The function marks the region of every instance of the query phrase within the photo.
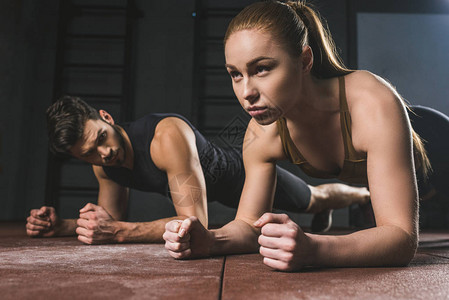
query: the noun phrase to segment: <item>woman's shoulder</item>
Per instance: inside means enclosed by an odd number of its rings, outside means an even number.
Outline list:
[[[354,99],[358,99],[370,101],[376,100],[376,102],[379,102],[397,99],[395,100],[400,100],[400,97],[393,85],[383,78],[379,76],[368,71],[363,70],[359,70],[345,76],[346,88],[346,93],[349,98]]]
[[[406,114],[404,102],[394,87],[387,81],[381,77],[367,71],[356,71],[346,76],[345,80],[346,84],[346,92],[348,105],[352,121],[353,135],[354,142],[365,140],[372,132],[385,126],[393,126],[396,121],[403,120]]]
[[[282,143],[279,134],[277,122],[274,122],[268,125],[260,125],[252,118],[248,124],[244,140],[243,147],[243,151],[249,153],[258,153],[263,157],[268,160],[277,160],[282,159],[283,152]]]
[[[261,125],[253,119],[251,119],[248,124],[245,136],[244,143],[244,147],[248,147],[254,145],[258,147],[274,141],[278,135],[277,122],[274,122],[268,125]]]
[[[362,116],[375,114],[376,112],[385,113],[392,110],[403,109],[404,103],[401,97],[392,84],[383,78],[368,71],[355,71],[345,77],[347,99],[349,108],[352,114],[362,115]]]

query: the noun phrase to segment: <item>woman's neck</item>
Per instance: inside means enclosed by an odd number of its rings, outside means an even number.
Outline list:
[[[295,105],[284,116],[286,119],[291,121],[296,124],[307,123],[311,122],[315,123],[317,119],[323,118],[340,110],[339,97],[339,87],[338,78],[322,79],[318,79],[310,75],[303,77],[301,96],[296,101]]]

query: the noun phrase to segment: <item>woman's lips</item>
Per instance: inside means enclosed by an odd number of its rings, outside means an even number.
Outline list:
[[[261,108],[256,108],[248,110],[248,112],[251,116],[252,117],[256,117],[260,115],[265,113],[267,110],[266,106]]]

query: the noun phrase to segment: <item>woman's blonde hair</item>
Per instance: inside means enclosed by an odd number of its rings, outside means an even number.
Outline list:
[[[316,78],[330,78],[345,75],[353,72],[344,66],[337,52],[331,35],[319,16],[314,10],[302,1],[289,1],[285,3],[277,1],[265,1],[263,2],[257,2],[244,8],[231,22],[228,27],[224,40],[225,44],[232,33],[243,30],[255,29],[271,33],[272,35],[276,37],[278,42],[285,47],[292,56],[297,57],[301,55],[304,46],[308,45],[311,47],[314,57],[314,63],[311,72]]]
[[[304,1],[288,1],[284,2],[276,1],[265,1],[254,3],[246,7],[230,22],[224,38],[224,46],[231,35],[235,32],[255,29],[272,34],[283,47],[294,57],[299,57],[302,53],[304,46],[309,45],[313,51],[314,60],[311,73],[314,77],[323,79],[337,77],[346,75],[354,71],[345,67],[338,53],[326,23],[322,20],[317,12],[308,4]],[[428,158],[422,141],[416,132],[412,130],[415,163],[425,177],[431,168],[430,163]],[[403,101],[406,106],[408,105]]]

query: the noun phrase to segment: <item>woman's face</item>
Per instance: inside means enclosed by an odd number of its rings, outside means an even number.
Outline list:
[[[277,41],[271,34],[258,30],[244,30],[235,32],[228,38],[225,48],[226,68],[231,77],[234,91],[242,107],[261,125],[267,125],[272,123],[291,109],[300,96],[301,84],[301,59],[292,57]]]

